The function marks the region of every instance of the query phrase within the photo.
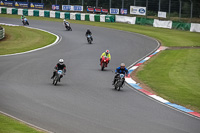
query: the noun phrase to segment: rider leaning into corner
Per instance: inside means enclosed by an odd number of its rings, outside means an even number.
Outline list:
[[[100,58],[100,63],[101,65],[101,61],[103,56],[107,56],[109,59],[108,64],[110,62],[111,58],[110,51],[109,50],[105,50],[107,51],[103,52]]]
[[[121,63],[120,67],[116,68],[115,73],[116,74],[114,78],[113,84],[111,85],[114,85],[116,81],[116,79],[120,74],[124,74],[125,76],[125,73],[127,77],[128,73],[128,69],[126,68],[124,63]],[[122,85],[123,85],[125,80],[124,78]]]
[[[67,22],[68,23],[70,27],[70,23],[64,19],[63,22],[64,26],[67,26]]]
[[[93,42],[92,33],[90,30],[90,29],[87,29],[85,36],[87,37],[89,34],[91,37],[91,39]]]
[[[53,76],[51,78],[52,80],[55,76],[57,71],[59,70],[63,70],[64,72],[64,76],[66,72],[66,65],[64,64],[64,60],[63,59],[59,59],[59,63],[57,63],[57,65],[53,68],[55,69],[53,73]],[[62,79],[62,76],[61,77]]]

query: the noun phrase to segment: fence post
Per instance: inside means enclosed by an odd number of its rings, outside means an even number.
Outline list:
[[[146,19],[147,17],[148,5],[148,0],[146,0]]]
[[[96,0],[96,7],[98,7],[98,0]]]
[[[170,20],[171,8],[171,0],[169,0],[169,18]]]
[[[84,0],[82,0],[82,7],[84,4]]]
[[[124,7],[124,0],[122,0],[122,10]]]
[[[111,7],[111,0],[109,0],[109,10]]]
[[[159,10],[158,8],[159,12],[161,8],[161,0],[159,0]]]
[[[181,17],[181,14],[182,2],[183,1],[179,0],[180,4],[179,11],[179,21]]]
[[[192,19],[193,11],[193,2],[194,1],[190,0],[191,4],[191,12],[190,19]]]

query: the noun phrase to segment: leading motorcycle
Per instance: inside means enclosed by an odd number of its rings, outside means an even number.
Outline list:
[[[56,74],[53,79],[53,84],[56,85],[58,84],[56,83],[61,81],[60,80],[63,76],[63,71],[62,70],[58,70],[56,73]]]

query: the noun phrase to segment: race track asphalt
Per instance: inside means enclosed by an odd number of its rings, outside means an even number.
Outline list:
[[[113,71],[123,62],[128,66],[155,50],[158,45],[156,41],[147,37],[132,33],[105,28],[75,24],[71,24],[73,31],[66,31],[61,22],[54,22],[30,20],[30,26],[43,29],[54,33],[62,37],[61,43],[48,48],[34,52],[20,55],[4,57],[0,57],[0,110],[28,122],[45,129],[58,133],[200,133],[200,120],[189,116],[179,112],[152,100],[145,96],[131,89],[127,85],[119,92],[114,90],[112,84],[114,74]],[[53,69],[59,58],[63,58],[67,66],[67,74],[57,86],[52,85],[51,77]],[[108,67],[103,71],[100,70],[99,62],[100,54],[107,49],[110,50],[112,58]],[[84,35],[87,28],[90,28],[93,34],[94,44],[87,44],[86,39]],[[5,22],[8,23],[21,25],[20,19],[0,18],[1,23]]]

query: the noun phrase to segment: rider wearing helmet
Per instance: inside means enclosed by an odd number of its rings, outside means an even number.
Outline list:
[[[63,22],[64,26],[67,26],[67,22],[70,26],[70,23],[64,19]]]
[[[115,72],[116,74],[114,78],[113,85],[115,84],[116,80],[116,78],[121,74],[122,74],[126,75],[124,74],[128,75],[128,69],[126,68],[124,63],[121,63],[120,67],[116,68]],[[124,80],[123,83],[124,85]]]
[[[85,36],[87,37],[89,34],[91,37],[91,39],[93,42],[92,33],[90,30],[90,29],[87,29]]]
[[[21,18],[22,23],[26,17],[23,15],[22,14]]]
[[[111,59],[110,51],[109,50],[105,50],[107,51],[103,52],[100,58],[100,64],[103,56],[107,56],[109,59],[108,64]]]
[[[63,70],[65,75],[66,71],[66,65],[64,64],[64,60],[63,59],[59,59],[59,63],[57,63],[57,65],[53,68],[55,69],[53,73],[53,76],[51,78],[52,80],[55,76],[57,71],[59,70]],[[62,77],[61,76],[61,78],[62,78]]]

